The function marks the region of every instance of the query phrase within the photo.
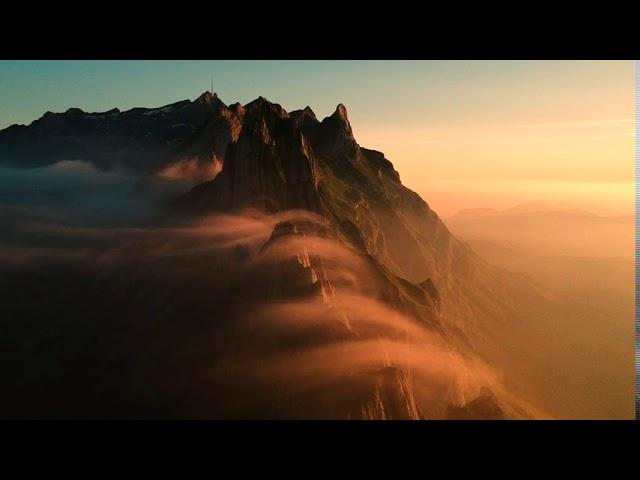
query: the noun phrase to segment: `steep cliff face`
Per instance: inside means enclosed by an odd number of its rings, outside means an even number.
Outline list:
[[[298,208],[318,211],[318,199],[315,193],[316,174],[308,141],[290,116],[279,105],[273,104],[261,97],[243,107],[238,107],[240,123],[235,137],[228,146],[224,158],[222,171],[212,180],[193,189],[189,194],[178,201],[178,205],[186,211],[197,212],[230,211],[248,207],[253,207],[272,212]]]

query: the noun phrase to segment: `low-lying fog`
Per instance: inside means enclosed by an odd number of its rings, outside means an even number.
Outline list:
[[[0,325],[6,343],[1,355],[3,417],[283,418],[447,418],[453,408],[464,405],[490,389],[500,400],[507,416],[545,416],[501,387],[500,374],[474,357],[456,351],[434,332],[380,300],[377,282],[366,260],[332,239],[308,234],[269,241],[276,223],[294,220],[321,225],[323,220],[303,211],[266,216],[256,212],[211,217],[190,222],[166,220],[158,209],[178,186],[141,180],[119,173],[98,171],[77,161],[34,170],[2,169],[0,184],[0,281],[4,312]]]
[[[165,217],[162,206],[190,184],[165,177],[143,178],[112,171],[101,171],[81,162],[63,162],[46,168],[23,170],[0,167],[0,290],[3,294],[1,374],[4,381],[0,388],[3,417],[302,418],[447,418],[453,408],[467,404],[490,389],[500,400],[508,417],[547,417],[550,411],[569,417],[622,418],[632,416],[634,329],[633,261],[622,258],[568,256],[562,252],[515,250],[502,231],[483,231],[484,238],[465,237],[463,227],[451,229],[491,263],[529,275],[556,298],[564,310],[562,337],[549,346],[549,359],[558,358],[572,369],[566,381],[573,404],[553,387],[532,383],[542,394],[528,398],[517,397],[503,387],[501,368],[454,349],[428,328],[380,300],[377,283],[363,258],[331,239],[312,235],[268,242],[276,223],[294,219],[321,225],[323,221],[306,212],[287,212],[269,217],[253,211],[186,222]],[[570,239],[580,253],[581,239],[591,236],[587,227]],[[575,392],[597,392],[583,402]],[[554,408],[553,399],[563,402],[563,408]]]

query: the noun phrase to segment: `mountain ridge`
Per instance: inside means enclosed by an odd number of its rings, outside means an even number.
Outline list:
[[[380,152],[359,146],[354,136],[346,107],[339,103],[333,113],[320,121],[309,107],[290,112],[261,96],[243,106],[238,103],[227,106],[217,95],[206,92],[195,100],[179,102],[154,109],[134,109],[95,117],[78,110],[44,116],[16,134],[0,130],[0,162],[26,162],[24,166],[54,163],[72,155],[106,169],[123,168],[146,176],[189,177],[197,184],[174,201],[168,213],[186,217],[237,214],[254,209],[273,216],[292,211],[312,212],[330,225],[331,238],[354,253],[380,287],[377,299],[433,329],[461,355],[478,356],[490,364],[504,365],[500,345],[514,333],[525,338],[527,315],[545,301],[543,293],[524,276],[491,266],[452,234],[440,218],[419,195],[403,185],[392,163]],[[319,242],[298,220],[275,225],[270,236],[285,244],[288,237],[294,238],[297,246],[286,259],[279,259],[267,284],[254,287],[269,297],[275,287],[279,295],[311,291],[328,296],[342,278],[324,277],[323,255],[313,255],[313,245]],[[380,382],[406,386],[405,378],[388,372]],[[239,243],[233,253],[240,262],[248,253]],[[335,328],[343,334],[349,323],[337,322]],[[241,296],[244,286],[240,283],[233,295]],[[493,415],[502,409],[489,407],[485,410]],[[407,415],[421,416],[413,407]]]
[[[475,293],[468,292],[460,298],[460,291],[474,289],[471,285],[462,286],[457,278],[467,277],[475,283],[496,273],[467,246],[453,237],[438,216],[419,195],[402,185],[399,174],[383,153],[362,147],[356,142],[345,105],[339,102],[333,113],[319,121],[310,107],[289,112],[261,96],[244,105],[237,103],[227,106],[215,93],[205,92],[192,101],[185,100],[150,109],[138,107],[121,112],[116,109],[96,114],[87,114],[79,109],[70,109],[63,113],[45,115],[25,128],[34,132],[14,139],[7,129],[0,131],[0,164],[13,152],[21,152],[20,157],[36,154],[29,165],[52,163],[64,159],[71,152],[106,169],[122,167],[157,175],[183,163],[185,168],[176,168],[176,173],[204,170],[214,178],[200,183],[197,175],[193,175],[197,184],[173,204],[183,211],[201,213],[256,207],[271,212],[300,208],[328,215],[337,226],[342,239],[363,252],[376,258],[396,275],[418,285],[430,281],[442,298],[458,297],[454,303],[465,305],[447,313],[458,318],[456,328],[461,329],[468,316],[468,297],[490,297],[494,294],[482,287]],[[179,129],[172,138],[167,139],[165,129],[181,118],[188,120],[190,128]],[[92,125],[91,115],[98,115],[106,124]],[[61,137],[74,139],[71,144],[56,142]],[[35,151],[29,143],[29,134],[35,138]]]

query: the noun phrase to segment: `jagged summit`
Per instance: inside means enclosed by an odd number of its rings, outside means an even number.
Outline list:
[[[302,128],[306,125],[314,125],[319,123],[315,114],[311,108],[308,106],[301,110],[295,110],[289,113],[290,118],[292,118],[296,124],[298,126]]]
[[[312,109],[308,106],[306,106],[303,110],[304,114],[312,118],[317,120],[317,118],[315,114]]]
[[[188,212],[201,212],[248,208],[258,208],[268,211],[276,211],[299,208],[322,212],[333,184],[360,182],[362,186],[371,190],[380,190],[381,186],[373,186],[385,181],[399,183],[399,178],[389,161],[379,159],[380,155],[359,147],[353,135],[344,104],[337,105],[334,113],[319,122],[310,106],[288,113],[280,105],[260,96],[229,116],[235,127],[235,136],[224,135],[227,145],[216,150],[216,157],[221,159],[223,166],[217,177],[197,187],[177,200],[175,204],[180,210]],[[222,125],[217,129],[218,137],[224,129]]]
[[[206,91],[193,100],[184,100],[153,108],[137,107],[124,111],[115,108],[105,112],[89,113],[75,106],[62,113],[47,112],[29,125],[15,125],[0,131],[0,164],[6,164],[16,167],[32,167],[45,165],[68,159],[80,159],[93,163],[101,169],[123,168],[140,172],[150,172],[157,171],[186,158],[196,158],[199,164],[211,162],[214,157],[221,162],[228,142],[236,138],[246,123],[253,123],[254,118],[266,119],[268,114],[281,119],[294,118],[310,137],[316,133],[308,131],[318,120],[310,107],[288,113],[282,106],[261,96],[246,104],[235,103],[228,105],[214,92]],[[345,131],[350,132],[345,107],[341,103],[336,109],[335,117],[346,123]]]
[[[281,118],[287,118],[290,116],[283,107],[279,104],[271,102],[264,97],[260,96],[258,98],[244,105],[244,109],[248,112],[254,113],[257,115],[274,114]]]
[[[341,119],[346,122],[348,122],[348,116],[346,107],[341,103],[339,104],[338,104],[335,111],[333,115],[337,116]]]
[[[339,225],[343,236],[355,245],[364,245],[369,253],[386,258],[391,269],[404,277],[417,281],[444,275],[437,257],[449,258],[455,241],[437,216],[420,197],[400,184],[399,174],[383,153],[361,147],[355,139],[344,103],[338,104],[333,114],[319,122],[310,107],[288,113],[281,106],[261,96],[243,106],[237,103],[228,107],[215,93],[205,92],[194,101],[187,100],[152,109],[134,109],[106,114],[54,114],[41,118],[28,127],[0,130],[0,163],[22,166],[44,165],[71,158],[88,160],[103,169],[122,168],[148,175],[158,173],[204,181],[179,198],[175,204],[183,212],[202,213],[251,207],[273,212],[289,209],[306,209],[321,213]]]
[[[213,106],[218,108],[222,107],[226,108],[227,106],[219,97],[216,92],[207,91],[200,95],[195,101],[203,104]],[[185,101],[188,102],[190,101]]]

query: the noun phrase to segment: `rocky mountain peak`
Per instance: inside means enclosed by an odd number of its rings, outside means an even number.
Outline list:
[[[346,107],[341,103],[336,106],[336,109],[333,115],[348,123],[348,115]]]
[[[316,116],[312,109],[308,105],[303,109],[299,110],[295,110],[289,113],[290,117],[300,121],[310,120],[316,122],[318,121]]]
[[[271,115],[281,118],[289,118],[289,114],[284,110],[280,104],[270,102],[265,97],[259,96],[258,98],[245,105],[244,108],[248,115],[253,116],[261,116],[263,117]]]
[[[289,113],[290,118],[293,119],[294,123],[296,127],[304,131],[308,132],[310,128],[314,129],[319,122],[315,114],[311,108],[308,106],[301,110],[296,110]]]
[[[212,103],[219,99],[218,95],[214,92],[207,91],[203,93],[196,99],[197,102],[206,103]]]
[[[322,145],[322,149],[348,157],[355,157],[358,149],[348,117],[346,107],[342,104],[338,104],[333,114],[323,119],[320,123],[320,127],[313,132],[317,137],[318,143]]]
[[[212,93],[208,91],[200,95],[193,103],[205,106],[215,112],[219,112],[228,108],[226,104],[218,97],[217,93]]]
[[[306,106],[303,110],[304,114],[312,118],[317,120],[316,116],[312,109],[308,106]]]

